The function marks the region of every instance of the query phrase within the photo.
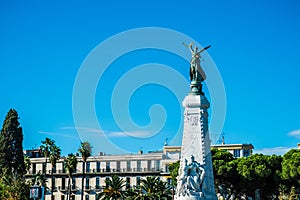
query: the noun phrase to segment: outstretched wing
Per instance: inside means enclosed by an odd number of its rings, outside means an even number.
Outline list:
[[[206,50],[212,46],[210,45],[206,47],[199,51],[199,53],[200,53]]]
[[[206,50],[212,46],[210,45],[204,48]]]

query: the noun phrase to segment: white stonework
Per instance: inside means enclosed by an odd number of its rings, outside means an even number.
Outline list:
[[[183,106],[185,107],[184,116],[184,130],[183,134],[181,156],[179,173],[178,180],[178,185],[175,198],[177,200],[198,200],[202,199],[211,200],[216,200],[217,198],[215,193],[213,172],[211,156],[210,149],[210,140],[208,130],[208,114],[207,110],[210,105],[204,94],[198,95],[191,94],[186,96],[183,102]],[[191,164],[186,163],[193,163],[193,162],[199,165],[197,172],[193,173],[193,175],[189,175],[190,171],[187,172],[186,170]],[[195,187],[191,187],[187,181],[191,176],[193,176],[195,180],[199,181],[200,189],[195,189]],[[195,176],[197,173],[200,178],[201,173],[204,173],[204,177],[201,179]],[[191,156],[193,156],[194,161],[191,160]],[[180,186],[183,184],[187,185],[184,187]]]

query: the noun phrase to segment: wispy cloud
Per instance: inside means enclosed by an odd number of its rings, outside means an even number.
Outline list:
[[[293,137],[300,138],[300,129],[296,130],[294,130],[288,133],[288,135]]]
[[[267,155],[272,155],[274,154],[279,155],[283,155],[283,154],[296,147],[274,147],[270,148],[266,148],[254,150],[254,153],[261,153]]]
[[[145,138],[149,137],[153,135],[153,133],[144,131],[140,131],[124,132],[110,132],[106,131],[104,132],[107,137],[132,137]]]
[[[123,132],[105,132],[105,134],[106,136],[111,138],[116,137],[125,137],[129,136],[127,135]]]
[[[68,126],[70,127],[63,127],[59,129],[66,130],[79,130],[84,132],[93,133],[103,133],[105,132],[99,129],[92,128],[86,127],[74,127]]]
[[[55,136],[66,137],[76,139],[78,139],[78,137],[75,137],[75,136],[63,133],[54,132],[40,131],[38,132],[41,134],[50,135]]]
[[[132,137],[145,138],[150,137],[154,134],[152,132],[142,131],[136,131],[128,132],[120,131],[116,131],[102,130],[94,128],[86,127],[74,127],[68,126],[70,127],[63,127],[59,129],[66,130],[77,130],[85,134],[100,134],[97,136],[105,136],[110,138],[123,137]]]

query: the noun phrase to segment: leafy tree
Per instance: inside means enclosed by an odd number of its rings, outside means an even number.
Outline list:
[[[238,160],[234,158],[232,154],[228,152],[220,150],[214,149],[212,149],[212,153],[213,169],[215,180],[215,184],[218,192],[220,192],[222,196],[226,199],[228,199],[232,196],[236,194],[240,193],[240,187],[241,177],[237,172],[237,168]]]
[[[177,179],[179,171],[180,163],[180,161],[176,161],[178,162],[175,162],[169,165],[168,167],[170,174],[172,178],[172,185],[175,186],[177,185]]]
[[[285,154],[283,155],[282,166],[282,172],[281,176],[286,182],[287,185],[291,187],[293,186],[299,189],[300,189],[300,150],[292,149]]]
[[[4,183],[3,182],[2,178],[0,181],[0,199],[4,199],[2,200],[7,199],[9,198],[9,191],[8,186]]]
[[[1,177],[0,182],[0,186],[1,190],[3,187],[3,191],[0,191],[0,194],[1,200],[29,200],[29,186],[22,177],[13,177],[11,174],[4,172],[4,175]]]
[[[69,179],[68,182],[68,187],[67,200],[71,199],[70,198],[71,190],[70,184],[72,177],[73,173],[76,172],[77,164],[78,163],[77,158],[74,154],[69,154],[64,163],[65,168],[67,171]]]
[[[92,152],[92,147],[90,143],[86,141],[85,142],[81,142],[81,146],[78,150],[80,153],[82,157],[83,165],[83,171],[82,182],[81,191],[82,189],[81,194],[81,200],[83,200],[84,188],[85,171],[86,163],[88,157],[91,156]]]
[[[50,145],[50,152],[49,159],[52,167],[51,174],[51,199],[53,200],[54,198],[53,194],[54,188],[54,186],[53,181],[56,181],[54,180],[53,179],[53,172],[55,169],[56,163],[59,159],[61,155],[61,149],[54,144],[56,143],[53,143],[51,147]]]
[[[28,156],[24,156],[24,161],[26,173],[27,172],[30,170],[31,166],[31,162]]]
[[[119,199],[125,199],[126,195],[126,191],[125,191],[122,189],[125,185],[125,181],[118,176],[116,175],[114,175],[110,178],[112,179],[107,179],[106,181],[109,186],[109,188],[103,190],[103,192],[99,193],[96,198],[98,200],[102,200]]]
[[[281,162],[282,158],[275,155],[271,156],[260,154],[256,154],[245,158],[240,158],[238,163],[237,170],[242,177],[241,185],[242,185],[244,189],[244,193],[248,196],[254,196],[255,190],[260,188],[260,194],[262,199],[266,199],[270,196],[278,193],[278,188],[280,183],[279,174],[281,170]]]
[[[298,200],[298,194],[297,196],[295,186],[292,186],[289,197],[289,200]]]
[[[22,129],[20,126],[18,114],[16,110],[10,109],[4,121],[0,136],[0,174],[4,175],[3,174],[5,170],[9,174],[10,174],[16,178],[21,177],[26,173],[25,165],[24,161],[23,152],[23,146],[22,144],[23,140],[23,136]]]
[[[173,196],[175,192],[174,189],[175,187],[176,189],[177,183],[177,179],[179,171],[180,165],[180,161],[176,161],[178,162],[175,162],[169,165],[168,167],[170,174],[172,178],[172,196]]]

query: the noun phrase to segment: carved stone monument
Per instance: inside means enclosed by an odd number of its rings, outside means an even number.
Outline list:
[[[193,42],[188,45],[183,44],[189,48],[192,54],[192,58],[190,64],[190,78],[191,82],[190,87],[191,89],[189,95],[184,98],[183,105],[185,107],[184,116],[184,126],[179,174],[177,178],[177,186],[175,198],[177,200],[216,200],[217,198],[215,193],[213,172],[210,148],[210,140],[208,130],[208,114],[207,110],[210,105],[202,90],[202,83],[206,78],[205,74],[200,65],[200,53],[208,49],[210,46],[206,47],[199,51],[197,47],[193,48]]]

